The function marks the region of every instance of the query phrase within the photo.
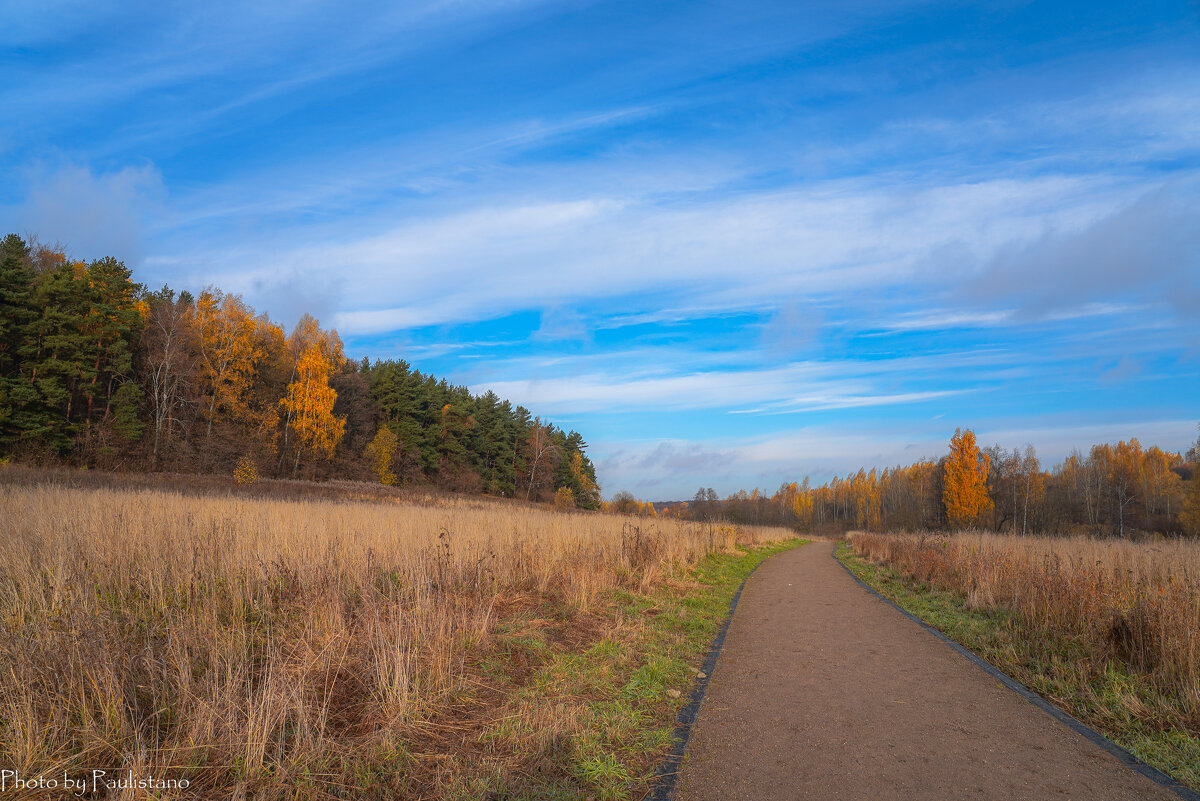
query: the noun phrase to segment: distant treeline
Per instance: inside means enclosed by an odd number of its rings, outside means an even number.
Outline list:
[[[1076,452],[1052,470],[1043,470],[1033,447],[1009,451],[997,446],[979,451],[970,430],[955,433],[949,456],[882,470],[864,470],[813,488],[808,480],[785,484],[772,494],[741,491],[721,500],[711,488],[700,488],[691,501],[660,506],[657,513],[699,520],[725,519],[732,522],[791,526],[805,531],[884,530],[919,531],[969,527],[1028,534],[1087,532],[1127,536],[1135,532],[1200,535],[1200,442],[1185,456],[1142,446],[1138,440],[1093,446],[1087,456]],[[618,510],[636,514],[648,511],[630,497]]]
[[[64,462],[110,469],[232,473],[247,481],[260,474],[282,477],[367,479],[393,483],[427,482],[454,491],[481,492],[589,508],[599,507],[599,487],[581,435],[558,429],[490,392],[479,396],[396,361],[347,360],[337,333],[306,314],[289,333],[237,297],[209,288],[196,297],[165,288],[153,292],[134,282],[124,264],[110,257],[84,263],[10,233],[0,244],[0,458],[36,462]]]

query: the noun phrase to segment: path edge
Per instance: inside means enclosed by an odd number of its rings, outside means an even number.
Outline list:
[[[1128,767],[1159,784],[1187,801],[1200,801],[1200,794],[1143,760],[1070,714],[1062,710],[959,643],[880,593],[855,574],[837,555],[838,545],[844,543],[835,541],[831,556],[855,581],[870,593],[919,625],[935,637],[948,645],[976,666],[1022,698],[1050,715],[1061,723],[1111,754]]]
[[[703,701],[739,601],[747,582],[762,565],[772,556],[758,563],[746,576],[731,600],[729,610],[708,651],[700,669],[705,676],[698,680],[686,704],[676,716],[672,749],[657,769],[648,794],[643,797],[645,801],[669,801],[673,799],[682,762],[691,733]],[[802,547],[812,542],[806,542],[796,547]]]

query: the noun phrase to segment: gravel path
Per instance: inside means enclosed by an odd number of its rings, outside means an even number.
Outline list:
[[[776,556],[764,563],[747,583],[687,748],[676,801],[803,799],[1048,799],[1178,801],[1178,796],[1120,763],[1115,757],[1027,702],[892,607],[867,592],[831,558],[832,543],[817,542]]]

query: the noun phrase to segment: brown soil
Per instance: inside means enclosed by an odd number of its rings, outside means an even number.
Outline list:
[[[676,800],[799,799],[983,799],[1178,800],[1173,793],[1126,767],[1113,756],[1012,692],[898,611],[866,591],[831,558],[831,543],[815,543],[775,556],[760,567],[746,585],[687,749]]]

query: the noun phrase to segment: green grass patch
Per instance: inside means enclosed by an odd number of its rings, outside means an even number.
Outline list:
[[[673,743],[674,721],[698,680],[697,673],[743,579],[766,558],[804,543],[800,540],[791,540],[764,547],[708,557],[691,570],[669,577],[645,594],[623,589],[612,591],[600,605],[611,625],[599,638],[582,648],[541,651],[526,647],[523,653],[541,660],[508,704],[512,717],[487,738],[493,748],[517,747],[530,757],[522,770],[507,772],[487,785],[494,796],[513,799],[603,799],[607,801],[641,798],[649,787],[657,767]],[[504,657],[493,654],[489,667],[495,671]],[[498,651],[522,652],[514,646],[499,644]]]
[[[869,563],[842,542],[837,546],[836,557],[858,577],[888,599],[972,651],[1002,671],[1163,772],[1194,789],[1200,790],[1200,741],[1175,721],[1147,714],[1147,710],[1171,708],[1172,700],[1158,697],[1151,686],[1117,662],[1092,655],[1082,641],[1031,630],[1018,615],[1006,610],[969,608],[963,595],[913,580],[888,566]]]

